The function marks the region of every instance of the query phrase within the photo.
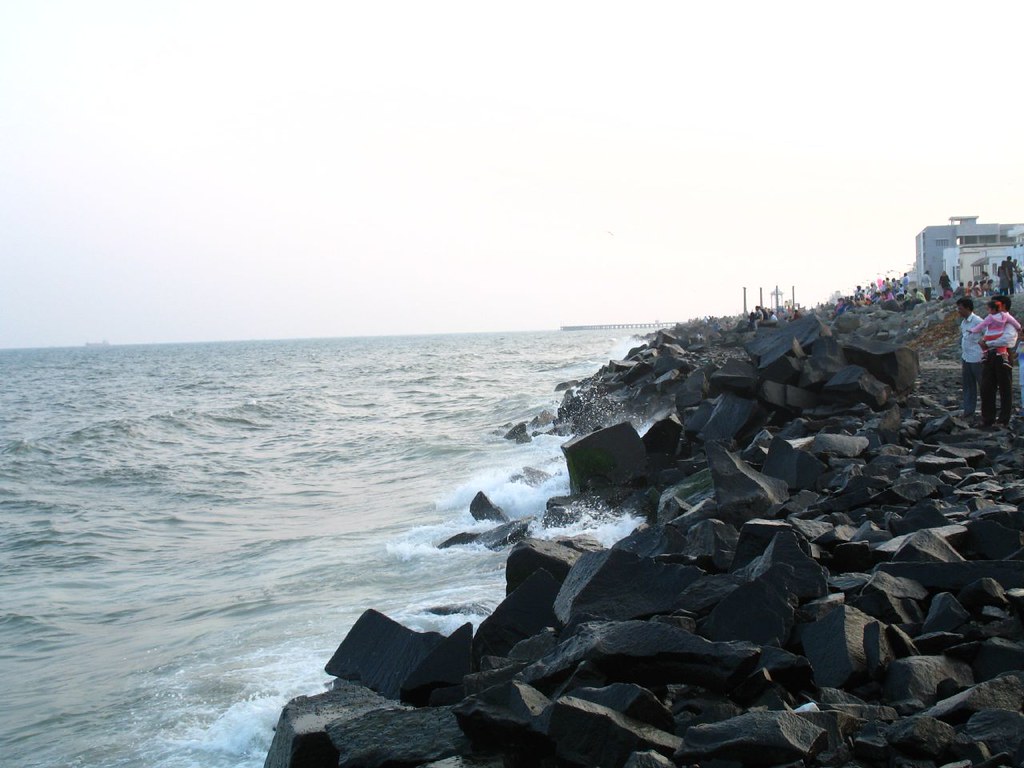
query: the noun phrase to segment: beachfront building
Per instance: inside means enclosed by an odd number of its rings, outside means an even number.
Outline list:
[[[946,271],[954,285],[979,278],[984,274],[994,278],[999,263],[1009,256],[1019,265],[1024,254],[1024,224],[978,223],[978,216],[955,216],[949,218],[949,225],[926,226],[916,237],[915,277],[919,278],[927,269],[935,285],[942,271]]]

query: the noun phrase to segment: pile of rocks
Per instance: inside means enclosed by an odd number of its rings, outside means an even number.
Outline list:
[[[527,521],[510,521],[480,496],[473,515],[499,524],[483,540],[489,547],[509,546],[506,598],[475,630],[468,624],[448,636],[413,631],[372,610],[361,616],[325,668],[338,682],[328,693],[290,701],[281,717],[266,766],[669,766],[674,765],[943,766],[1024,765],[1024,481],[1021,477],[1023,443],[1013,431],[977,432],[936,399],[914,392],[920,366],[915,350],[831,327],[814,317],[752,334],[694,325],[663,332],[568,391],[552,429],[580,435],[563,445],[573,493],[549,502],[547,518],[561,523],[585,506],[644,516],[647,522],[609,549],[587,539],[530,539]],[[633,423],[651,424],[640,435]]]

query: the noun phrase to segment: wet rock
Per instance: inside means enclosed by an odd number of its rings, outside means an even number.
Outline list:
[[[486,689],[480,693],[468,697],[453,708],[453,713],[463,731],[478,748],[496,750],[507,749],[528,751],[538,758],[551,753],[552,748],[546,736],[546,717],[551,701],[536,689],[520,681],[509,681]]]
[[[757,431],[767,420],[767,415],[755,399],[742,397],[729,392],[721,395],[713,404],[705,422],[700,427],[698,431],[699,439],[704,442],[733,440],[740,441]]]
[[[570,440],[561,446],[569,473],[571,488],[574,494],[595,487],[626,484],[642,476],[646,470],[646,450],[640,437],[630,423],[624,422]]]
[[[351,719],[331,722],[327,727],[327,733],[338,752],[337,767],[342,768],[382,768],[395,765],[417,765],[469,752],[469,743],[448,706],[408,710],[387,709],[375,710]]]
[[[503,523],[508,522],[509,518],[500,508],[493,504],[487,496],[480,490],[470,503],[470,512],[474,519],[481,521],[493,521]]]
[[[505,656],[517,643],[533,636],[544,628],[557,625],[553,604],[562,585],[544,569],[538,569],[531,574],[510,594],[501,602],[489,616],[480,623],[472,642],[472,657],[477,667],[482,656]]]
[[[471,647],[473,636],[473,625],[467,622],[444,639],[424,657],[422,661],[405,677],[400,686],[400,698],[405,703],[417,706],[427,706],[432,694],[439,689],[461,686],[463,677],[471,671]]]
[[[515,520],[485,532],[477,536],[473,543],[481,544],[490,550],[499,550],[507,548],[525,539],[529,533],[529,529],[532,518]]]
[[[328,723],[357,717],[372,710],[393,707],[395,703],[361,685],[337,681],[333,690],[314,696],[301,696],[291,700],[283,709],[274,733],[274,737],[264,764],[264,768],[334,768],[338,763],[338,753],[327,734],[326,727]]]
[[[444,639],[441,634],[434,632],[417,632],[407,628],[371,608],[363,613],[346,636],[325,667],[327,674],[360,683],[389,698],[398,700],[403,682]]]
[[[555,580],[561,583],[574,563],[578,560],[582,553],[579,548],[557,541],[528,538],[514,545],[506,561],[506,594],[510,594],[533,573],[543,567]],[[601,546],[594,542],[594,552]]]

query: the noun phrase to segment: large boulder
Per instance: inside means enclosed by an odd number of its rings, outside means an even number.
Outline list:
[[[579,558],[567,575],[554,602],[554,612],[559,621],[566,625],[581,617],[599,619],[621,619],[640,618],[659,613],[670,613],[677,607],[679,594],[690,584],[705,573],[695,566],[659,562],[619,548],[586,554]]]
[[[675,683],[696,685],[718,692],[728,691],[752,671],[759,657],[759,647],[743,642],[711,642],[683,628],[662,622],[629,620],[620,622],[593,622],[582,625],[575,634],[562,642],[554,652],[521,671],[521,679],[543,691],[550,691],[566,680],[584,660],[605,674],[611,682],[632,682],[645,687],[660,686]]]
[[[472,641],[472,658],[476,668],[483,656],[506,656],[517,643],[534,635],[546,627],[557,625],[553,605],[561,584],[544,569],[537,569],[496,607],[492,614],[481,622]]]
[[[571,546],[562,541],[530,538],[526,538],[515,545],[506,560],[506,594],[510,594],[533,573],[542,568],[561,583],[573,565],[587,548],[596,551],[601,546],[595,541],[592,546],[581,541]]]
[[[509,522],[509,518],[500,508],[493,504],[483,491],[479,491],[470,503],[470,512],[473,518],[479,521],[493,521],[503,523]]]
[[[767,368],[779,358],[788,355],[805,356],[818,339],[831,336],[831,331],[817,316],[810,314],[805,317],[775,329],[759,332],[755,338],[746,344],[745,349],[759,369]]]
[[[717,759],[748,765],[768,766],[802,761],[813,757],[826,748],[828,741],[826,730],[792,712],[778,711],[752,711],[747,713],[715,723],[696,725],[686,730],[681,748],[676,755],[676,762],[680,764],[702,763]]]
[[[415,632],[373,609],[369,609],[361,615],[326,665],[324,670],[330,675],[358,682],[389,698],[399,699],[404,680],[446,639],[437,632]]]
[[[463,677],[471,671],[471,647],[473,636],[473,626],[469,622],[460,627],[430,651],[402,682],[400,689],[400,697],[403,702],[417,706],[426,706],[430,701],[431,694],[438,689],[461,686]]]
[[[432,707],[412,710],[387,709],[375,710],[355,718],[335,721],[327,725],[327,733],[338,752],[337,768],[387,768],[398,765],[419,765],[457,755],[469,754],[470,744],[460,728],[450,707]]]
[[[646,449],[640,436],[629,422],[620,423],[567,441],[562,447],[568,470],[572,492],[577,493],[593,488],[627,484],[644,475],[646,468]]]
[[[327,734],[326,727],[331,722],[354,718],[373,710],[393,707],[395,703],[361,685],[336,680],[334,689],[315,696],[300,696],[288,702],[283,709],[274,732],[274,736],[263,768],[335,768],[338,763],[338,752]]]
[[[782,503],[790,497],[787,482],[759,472],[751,467],[736,454],[729,451],[717,443],[708,443],[707,455],[718,508],[715,517],[738,528],[748,520],[764,516],[773,505]]]
[[[562,760],[574,765],[589,766],[623,766],[633,752],[652,750],[666,757],[671,756],[680,747],[681,739],[676,735],[625,715],[609,707],[568,694],[558,699],[552,705],[548,715],[547,734],[555,746],[555,754]]]
[[[900,396],[911,391],[919,373],[919,359],[917,351],[907,346],[899,346],[883,342],[865,339],[845,339],[842,345],[844,355],[850,363],[861,366],[871,373],[875,378],[888,385]]]
[[[834,609],[813,623],[805,625],[801,636],[807,658],[813,667],[815,680],[819,687],[839,688],[849,683],[856,683],[867,674],[867,661],[864,644],[865,628],[874,619],[850,606],[843,605]]]
[[[723,440],[741,440],[763,426],[767,419],[767,415],[755,399],[741,396],[727,391],[719,397],[712,407],[707,419],[698,432],[699,438],[705,442]]]
[[[762,468],[764,474],[784,481],[791,490],[814,489],[819,477],[827,470],[827,465],[805,450],[798,450],[791,442],[776,436],[771,441],[766,459]]]

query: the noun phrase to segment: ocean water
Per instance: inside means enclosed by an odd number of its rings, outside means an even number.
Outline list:
[[[557,407],[556,383],[588,375],[638,342],[609,332],[481,334],[0,351],[0,763],[21,766],[147,766],[151,768],[261,767],[281,708],[289,698],[325,690],[323,666],[363,610],[373,607],[415,629],[450,632],[466,621],[480,622],[504,595],[504,555],[475,546],[438,549],[435,544],[460,531],[487,529],[468,514],[469,501],[480,489],[514,518],[542,514],[546,499],[569,490],[558,438],[543,436],[524,446],[502,439],[510,425]],[[612,523],[586,521],[570,530],[531,529],[539,537],[588,532],[611,544],[638,522],[628,519]],[[519,474],[528,466],[551,477],[531,486]]]

